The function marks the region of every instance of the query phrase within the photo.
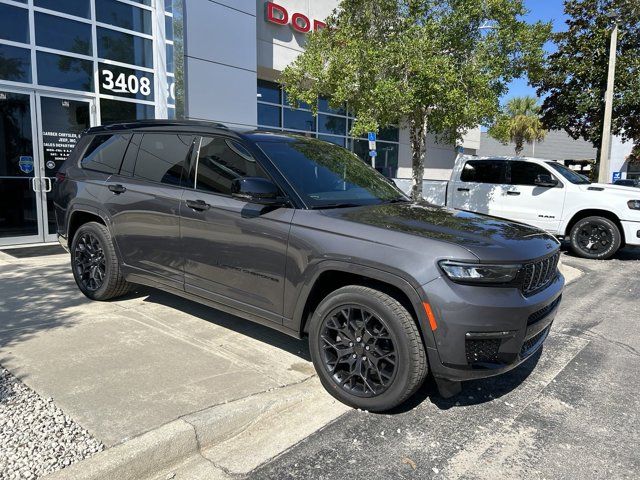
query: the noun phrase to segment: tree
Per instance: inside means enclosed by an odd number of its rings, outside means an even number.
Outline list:
[[[617,17],[619,28],[613,109],[612,132],[626,140],[640,142],[640,36],[640,3],[636,0],[565,0],[565,12],[569,17],[566,30],[552,35],[558,50],[549,56],[547,63],[532,80],[539,96],[546,96],[542,106],[542,121],[548,129],[562,129],[575,139],[582,138],[590,142],[599,150],[602,138],[610,36],[613,24],[613,16]]]
[[[415,200],[421,197],[425,161],[427,132],[434,134],[439,141],[455,142],[469,129],[490,122],[499,111],[499,100],[510,80],[541,64],[544,44],[550,31],[550,25],[539,23],[531,25],[521,19],[526,12],[521,0],[369,0],[343,0],[327,20],[327,27],[309,36],[305,51],[282,73],[282,81],[293,103],[306,102],[315,107],[318,95],[328,96],[331,104],[336,107],[345,102],[357,117],[351,131],[354,136],[403,122],[408,125],[412,150],[413,183],[412,195]]]
[[[511,99],[488,131],[489,135],[504,144],[514,143],[516,156],[521,155],[525,143],[529,144],[538,141],[542,141],[545,137],[547,132],[543,126],[539,115],[540,109],[536,98],[529,96],[517,97]]]

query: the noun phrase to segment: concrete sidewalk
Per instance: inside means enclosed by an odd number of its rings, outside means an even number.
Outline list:
[[[183,415],[273,389],[302,382],[315,374],[306,349],[306,344],[269,329],[171,295],[143,288],[122,300],[105,303],[88,301],[78,290],[73,280],[66,255],[7,261],[4,254],[0,260],[0,363],[42,396],[52,397],[58,406],[109,447],[165,424]]]

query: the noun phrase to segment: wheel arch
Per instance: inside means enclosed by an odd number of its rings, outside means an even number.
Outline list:
[[[625,236],[624,229],[618,216],[614,213],[610,211],[602,209],[584,209],[577,212],[572,216],[564,230],[565,236],[569,238],[572,227],[580,220],[592,216],[600,216],[612,221],[618,227],[621,237],[621,248],[625,246],[626,241]]]
[[[370,267],[339,262],[325,261],[315,273],[300,296],[296,305],[294,316],[294,320],[299,336],[303,336],[307,331],[309,321],[315,310],[321,301],[332,292],[347,285],[358,285],[374,288],[387,294],[396,300],[405,307],[414,320],[420,332],[425,347],[435,347],[435,342],[432,334],[428,327],[429,323],[424,310],[420,296],[414,286],[404,279],[394,274]]]
[[[108,218],[101,212],[99,210],[88,207],[79,207],[71,211],[67,225],[67,244],[70,249],[74,238],[77,231],[82,225],[92,221],[103,224],[108,227]]]

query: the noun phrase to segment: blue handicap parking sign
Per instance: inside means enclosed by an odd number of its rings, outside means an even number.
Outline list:
[[[615,182],[619,180],[621,180],[622,176],[622,172],[613,172],[612,177],[613,182]]]
[[[376,133],[374,132],[368,132],[368,141],[373,142],[377,141],[376,140]]]

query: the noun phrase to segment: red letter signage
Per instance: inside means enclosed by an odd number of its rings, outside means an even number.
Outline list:
[[[286,25],[288,22],[288,13],[285,8],[270,1],[266,2],[266,20],[273,23],[281,25]]]
[[[310,31],[311,27],[311,23],[308,17],[300,13],[294,13],[291,18],[291,27],[295,30],[302,33],[306,33]]]

